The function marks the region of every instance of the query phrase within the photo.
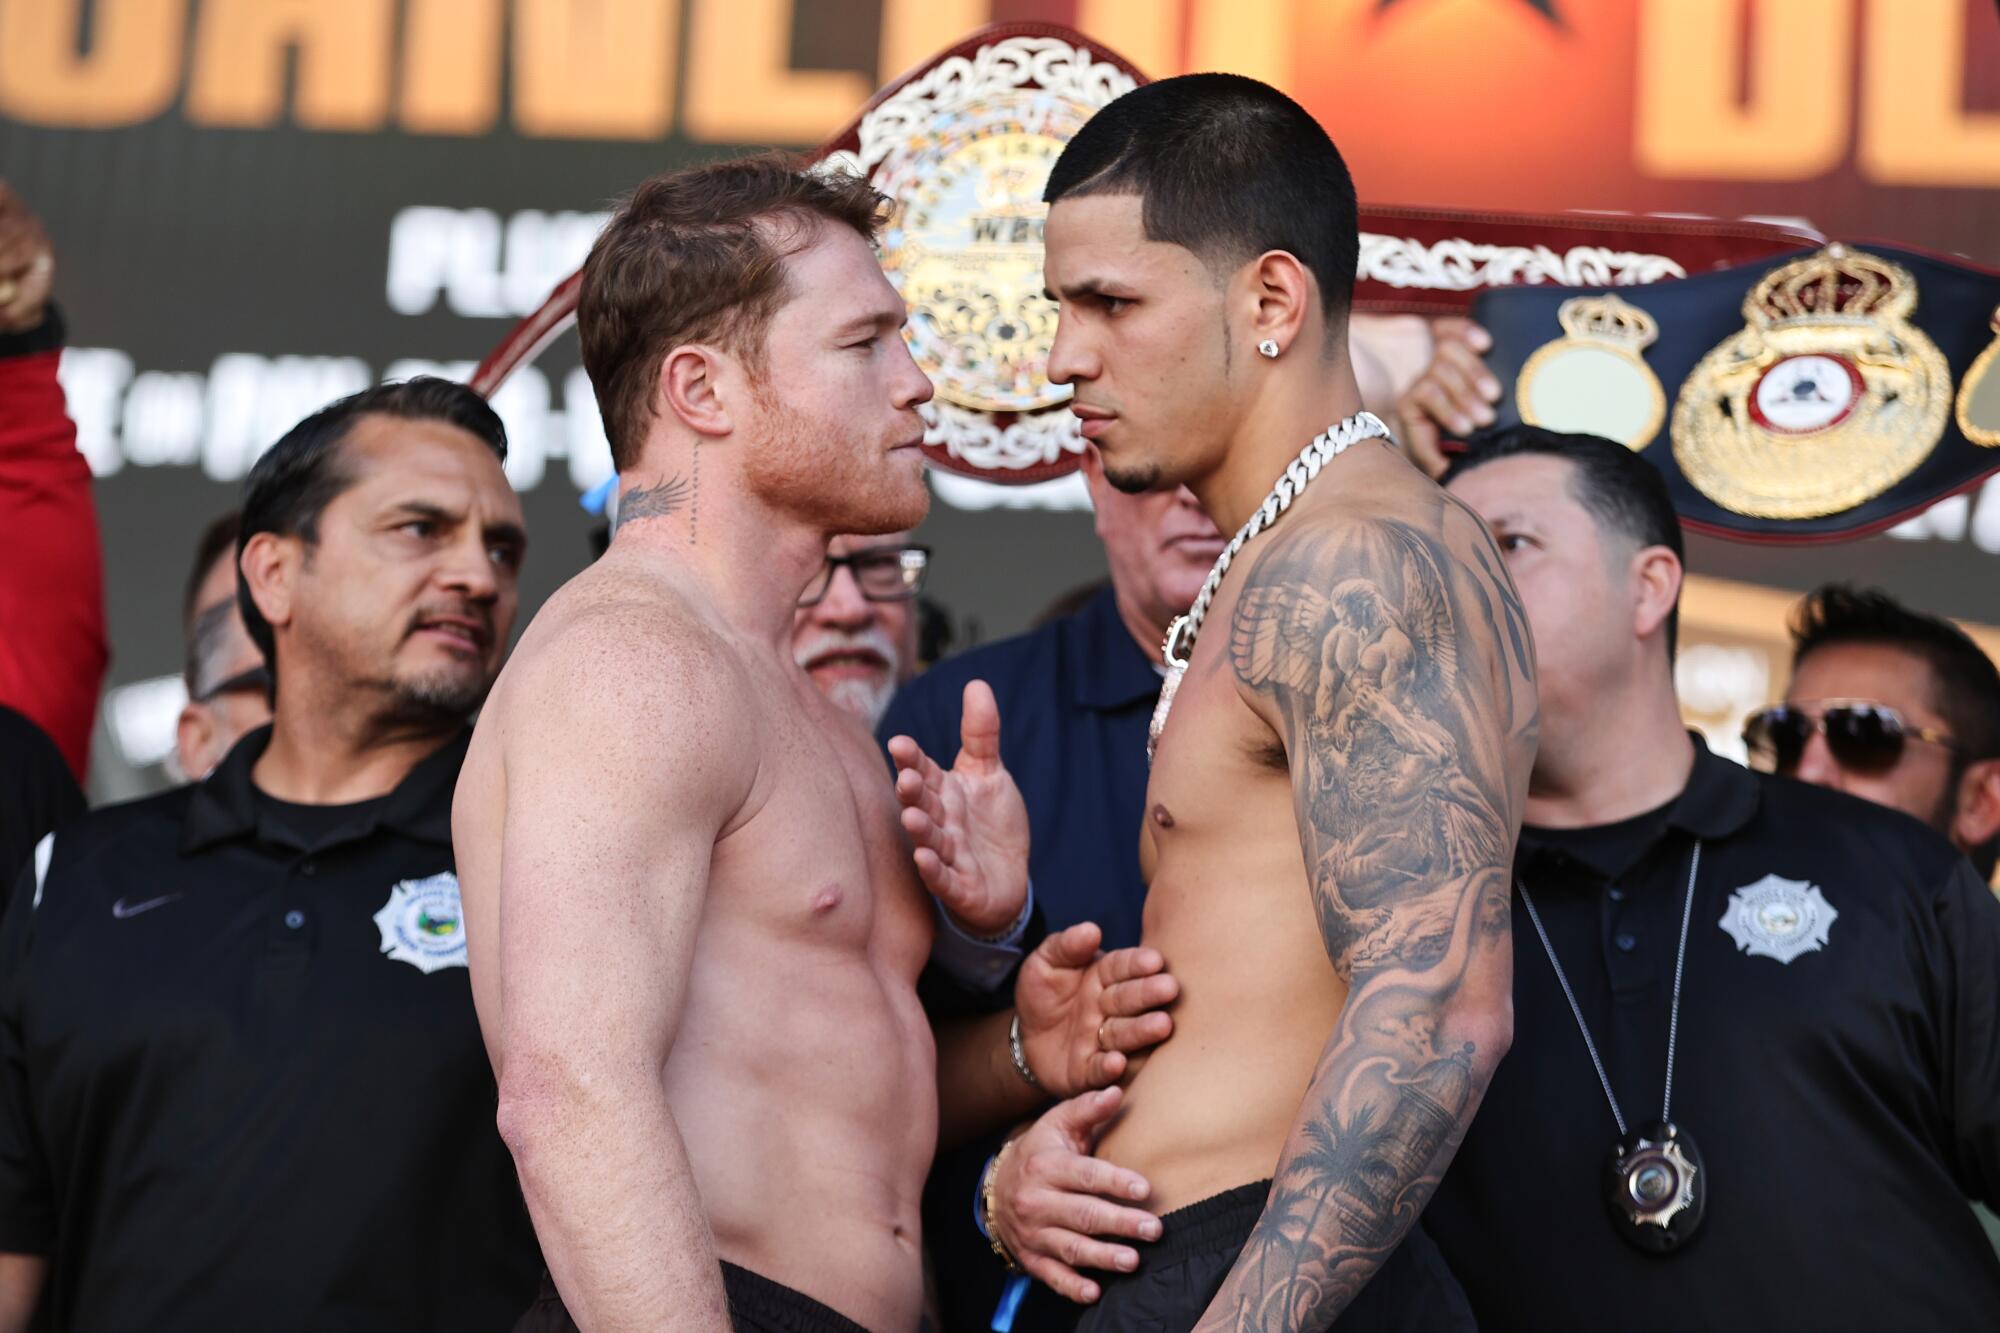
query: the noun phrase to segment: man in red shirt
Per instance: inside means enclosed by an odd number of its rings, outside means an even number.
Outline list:
[[[0,704],[18,710],[54,739],[79,781],[86,775],[90,735],[108,654],[104,620],[103,569],[89,468],[76,448],[76,433],[56,377],[64,326],[50,299],[55,263],[46,230],[18,197],[0,183]]]

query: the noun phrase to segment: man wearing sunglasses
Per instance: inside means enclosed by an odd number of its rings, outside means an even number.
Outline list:
[[[182,775],[195,782],[205,778],[243,735],[271,721],[270,675],[262,656],[244,626],[236,598],[236,550],[241,517],[233,510],[214,520],[203,533],[184,605],[184,630],[187,646],[184,680],[189,695],[177,721],[175,762]]]
[[[825,564],[803,592],[795,614],[792,645],[795,659],[829,700],[873,729],[899,686],[914,676],[918,663],[919,596],[928,567],[929,547],[914,544],[908,531],[878,537],[845,535],[832,539]]]
[[[1991,879],[2000,842],[2000,672],[1974,641],[1949,621],[1913,611],[1882,592],[1829,584],[1803,600],[1793,617],[1794,662],[1785,702],[1751,715],[1743,735],[1756,766],[1903,811],[1930,825],[1965,853],[1983,878]]]
[[[1477,442],[1447,477],[1447,489],[1488,521],[1519,591],[1537,642],[1542,731],[1515,868],[1515,1040],[1424,1219],[1470,1296],[1482,1330],[1744,1330],[1778,1328],[1989,1328],[2000,1305],[2000,1266],[1964,1200],[2000,1193],[2000,906],[1960,855],[1917,823],[1849,796],[1747,771],[1714,755],[1682,728],[1671,667],[1681,568],[1679,527],[1659,472],[1614,442],[1517,426]],[[1829,728],[1867,735],[1882,719],[1832,717]]]

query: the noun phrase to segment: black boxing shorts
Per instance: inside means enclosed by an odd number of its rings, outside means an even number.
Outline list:
[[[737,1333],[867,1333],[863,1326],[799,1292],[725,1261],[720,1264],[731,1323]],[[570,1317],[550,1276],[545,1273],[541,1291],[533,1305],[514,1327],[514,1333],[577,1333],[577,1327]]]
[[[1222,1286],[1263,1211],[1271,1183],[1267,1180],[1242,1186],[1164,1215],[1162,1239],[1150,1244],[1129,1242],[1140,1254],[1138,1269],[1128,1274],[1098,1274],[1101,1299],[1083,1312],[1076,1333],[1180,1333],[1193,1328]],[[1334,1327],[1342,1333],[1467,1333],[1477,1328],[1463,1291],[1420,1224],[1410,1232],[1339,1318]]]

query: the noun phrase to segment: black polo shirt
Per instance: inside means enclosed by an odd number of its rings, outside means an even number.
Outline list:
[[[54,741],[31,720],[12,709],[0,705],[0,888],[10,888],[36,843],[55,826],[82,813],[86,807],[84,797]]]
[[[345,807],[291,807],[259,794],[250,778],[269,728],[245,738],[205,783],[94,813],[57,831],[44,873],[29,865],[0,935],[0,1249],[51,1256],[41,1324],[66,1330],[504,1330],[534,1297],[540,1261],[509,1156],[495,1129],[496,1091],[472,1006],[450,836],[450,802],[468,738],[461,736],[418,764],[388,798]]]
[[[1708,1168],[1707,1216],[1697,1237],[1671,1257],[1648,1256],[1616,1236],[1601,1197],[1601,1175],[1617,1140],[1616,1128],[1567,1002],[1518,896],[1515,909],[1515,1040],[1424,1219],[1465,1285],[1483,1330],[1564,1331],[1991,1329],[2000,1326],[2000,1264],[1965,1200],[2000,1196],[2000,903],[1951,847],[1916,820],[1838,793],[1744,770],[1698,746],[1689,786],[1669,807],[1607,829],[1570,833],[1524,828],[1515,870],[1531,892],[1630,1125],[1660,1116],[1674,965],[1693,841],[1703,842],[1686,955],[1671,1117],[1694,1137]]]

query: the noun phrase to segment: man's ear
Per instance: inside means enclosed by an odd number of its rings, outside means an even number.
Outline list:
[[[1315,283],[1301,261],[1287,251],[1264,252],[1243,269],[1251,315],[1247,332],[1247,347],[1232,348],[1232,354],[1255,354],[1257,346],[1267,339],[1277,343],[1280,359],[1298,338],[1310,311]]]
[[[1631,573],[1635,591],[1634,632],[1636,637],[1648,637],[1660,629],[1675,609],[1681,589],[1683,573],[1681,561],[1665,546],[1651,546],[1639,550],[1632,558]]]
[[[1980,847],[2000,833],[2000,759],[1989,759],[1972,763],[1961,776],[1951,831],[1952,841],[1963,849]]]
[[[177,720],[174,759],[183,780],[199,782],[207,773],[195,769],[202,767],[214,733],[214,723],[210,709],[191,701],[184,705]]]
[[[252,535],[244,545],[239,564],[240,576],[260,614],[273,629],[289,624],[298,573],[304,559],[304,544],[302,538],[265,531]]]
[[[733,359],[713,348],[696,343],[675,347],[663,360],[657,382],[655,415],[671,415],[705,438],[729,435],[735,427],[728,400],[742,387],[742,373]]]

